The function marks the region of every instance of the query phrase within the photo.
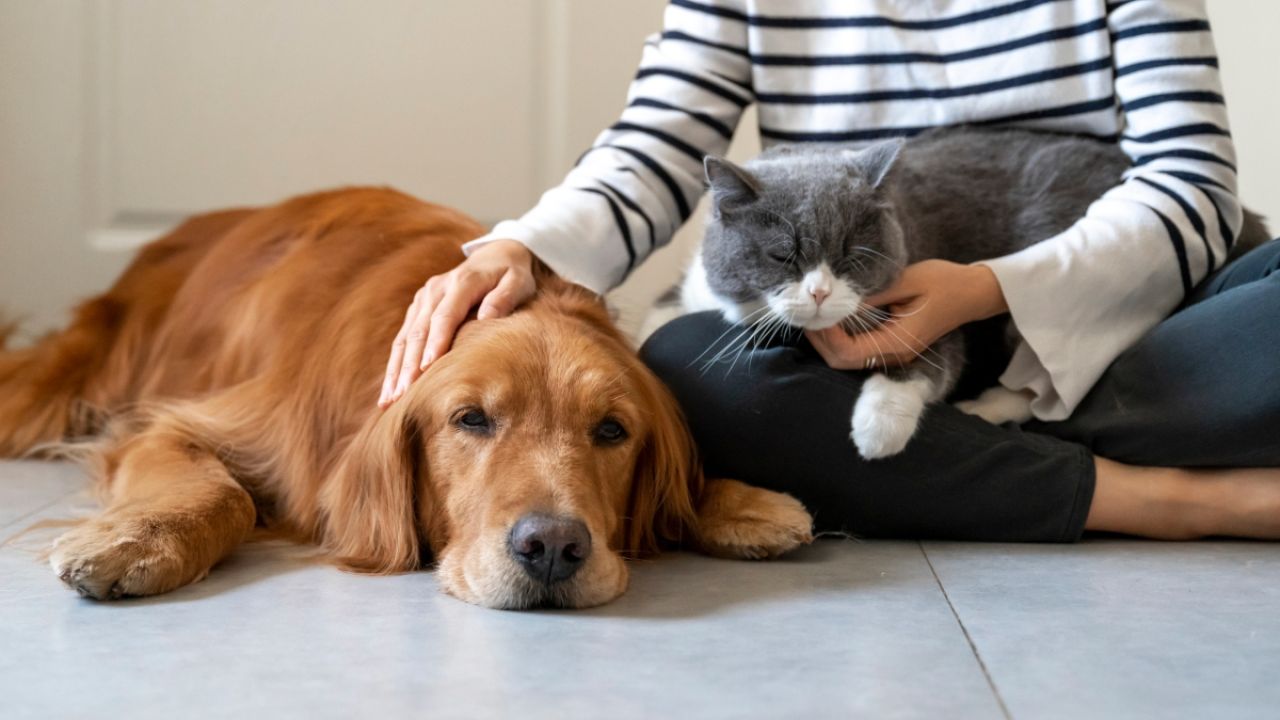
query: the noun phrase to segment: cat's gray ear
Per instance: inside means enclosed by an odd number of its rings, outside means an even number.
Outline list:
[[[892,168],[905,142],[900,138],[879,142],[860,151],[848,153],[851,159],[872,186],[878,188],[887,176]]]
[[[724,158],[709,155],[704,158],[704,171],[713,196],[714,203],[718,211],[730,210],[751,203],[759,197],[759,185],[757,180],[745,169]]]

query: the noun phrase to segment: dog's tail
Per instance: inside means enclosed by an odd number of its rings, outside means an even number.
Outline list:
[[[110,298],[102,297],[87,302],[80,306],[71,325],[64,330],[46,335],[28,347],[8,349],[7,342],[15,330],[15,323],[0,323],[0,457],[19,457],[37,452],[41,446],[91,431],[92,417],[83,404],[86,387],[104,365],[115,342],[121,318],[120,310]]]

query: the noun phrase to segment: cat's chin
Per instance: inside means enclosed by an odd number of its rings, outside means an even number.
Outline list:
[[[856,310],[845,313],[814,312],[811,308],[808,312],[797,313],[790,308],[785,307],[785,303],[779,302],[771,302],[769,314],[791,326],[799,329],[816,331],[823,330],[840,325],[844,320],[854,314]]]
[[[771,315],[793,327],[816,331],[836,326],[857,313],[862,303],[862,295],[846,280],[834,277],[825,263],[805,274],[800,281],[784,284],[765,297]],[[818,291],[825,292],[825,302],[814,301]]]

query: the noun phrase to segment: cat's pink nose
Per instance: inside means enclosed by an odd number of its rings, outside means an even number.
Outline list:
[[[809,293],[814,300],[816,305],[821,306],[822,302],[831,294],[827,289],[810,289]]]

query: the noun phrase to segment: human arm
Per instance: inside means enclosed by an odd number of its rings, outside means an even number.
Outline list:
[[[425,286],[405,318],[388,363],[380,404],[385,406],[401,395],[430,361],[446,353],[459,326],[478,302],[484,317],[504,316],[533,294],[532,276],[527,270],[534,255],[559,276],[602,294],[616,285],[653,250],[665,244],[689,216],[703,191],[702,156],[724,153],[744,109],[753,101],[745,24],[737,0],[687,2],[678,0],[666,8],[663,33],[647,40],[640,67],[627,95],[627,104],[619,121],[601,134],[560,185],[546,192],[535,207],[518,219],[499,223],[490,233],[463,246],[469,258],[456,269],[436,280],[432,291]],[[487,249],[504,240],[501,251]]]

